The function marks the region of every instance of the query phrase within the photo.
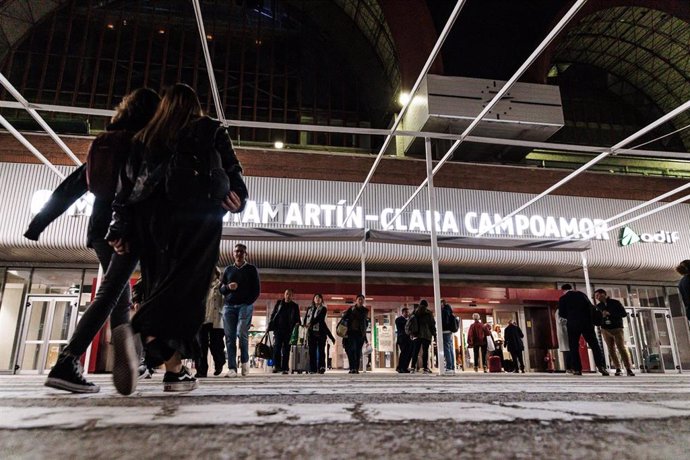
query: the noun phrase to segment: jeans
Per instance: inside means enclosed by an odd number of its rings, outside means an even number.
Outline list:
[[[579,346],[580,336],[582,335],[592,351],[594,357],[595,363],[598,368],[605,368],[605,360],[595,333],[594,328],[591,324],[581,324],[568,322],[567,327],[568,331],[569,345],[571,353],[571,360],[574,371],[581,372],[582,368],[581,360],[579,350]]]
[[[273,358],[274,364],[274,369],[285,371],[289,370],[290,363],[289,362],[291,347],[290,342],[291,336],[291,332],[285,331],[274,331],[274,354]]]
[[[205,374],[208,372],[208,352],[210,348],[214,363],[215,368],[222,368],[225,363],[224,344],[223,345],[224,332],[222,329],[214,328],[212,323],[205,323],[200,328],[198,334],[200,345],[201,356],[197,361],[196,365],[198,373]]]
[[[422,351],[422,369],[429,369],[429,347],[432,341],[425,339],[417,338],[413,340],[414,347],[412,363],[412,367],[416,369],[417,368],[418,358],[420,350]]]
[[[362,349],[364,342],[364,337],[360,335],[353,334],[345,339],[346,343],[345,345],[346,351],[348,357],[349,369],[354,371],[358,371],[359,369],[362,356]]]
[[[63,353],[69,355],[78,357],[85,353],[89,345],[109,316],[111,329],[123,324],[129,323],[129,314],[131,299],[129,280],[137,264],[139,256],[131,252],[123,255],[116,255],[109,244],[104,239],[96,239],[92,243],[101,265],[105,271],[94,300],[87,309],[78,323],[72,336]]]
[[[446,366],[445,369],[448,370],[455,370],[455,363],[454,348],[453,333],[449,332],[443,332],[443,340],[444,354]]]
[[[616,349],[617,348],[621,356],[626,369],[631,369],[631,363],[627,348],[626,349],[624,338],[624,332],[623,328],[611,329],[605,329],[601,329],[602,336],[607,346],[612,363],[615,369],[620,369],[620,363]]]
[[[313,333],[309,333],[308,338],[309,355],[310,365],[310,372],[316,372],[320,369],[325,369],[326,365],[325,347],[326,347],[326,335],[317,335]]]
[[[249,362],[248,341],[248,334],[251,323],[254,308],[253,304],[245,304],[233,305],[225,304],[223,311],[224,329],[226,342],[228,365],[229,369],[237,369],[237,338],[239,337],[241,360],[243,364]]]

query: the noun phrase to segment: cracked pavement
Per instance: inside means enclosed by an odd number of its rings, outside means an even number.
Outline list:
[[[141,382],[132,397],[117,396],[108,375],[89,376],[103,388],[95,395],[73,395],[44,387],[42,376],[0,376],[0,458],[68,457],[73,458],[157,458],[161,456],[203,458],[346,458],[362,456],[378,458],[447,458],[457,456],[492,458],[686,458],[690,428],[690,375],[678,374],[656,375],[644,374],[633,377],[570,376],[562,374],[481,374],[467,373],[449,377],[371,373],[356,375],[334,372],[323,375],[277,375],[258,373],[237,379],[203,378],[199,389],[189,393],[173,394],[162,392],[161,374]]]

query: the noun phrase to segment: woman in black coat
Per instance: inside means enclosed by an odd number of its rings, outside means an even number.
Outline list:
[[[323,298],[321,294],[315,294],[312,303],[308,308],[305,315],[303,324],[307,328],[308,334],[309,355],[310,363],[310,373],[325,373],[326,365],[326,354],[325,356],[326,341],[329,336],[335,344],[335,340],[330,331],[326,323],[327,307],[323,302]]]
[[[218,260],[223,215],[226,211],[240,212],[247,197],[247,191],[241,175],[242,169],[233,149],[227,129],[219,122],[203,115],[196,92],[186,85],[177,84],[167,89],[151,122],[135,136],[132,151],[121,179],[121,185],[113,205],[113,220],[106,238],[119,254],[133,251],[139,255],[143,282],[143,302],[132,320],[132,326],[144,339],[147,357],[165,362],[164,391],[187,391],[197,387],[196,380],[182,363],[183,358],[195,358],[197,353],[196,334],[205,317],[205,300],[213,269]]]
[[[356,298],[355,304],[350,307],[343,315],[342,321],[345,321],[347,325],[347,334],[343,341],[344,346],[348,357],[349,369],[349,374],[358,374],[362,355],[362,347],[367,341],[366,333],[368,325],[368,317],[369,311],[364,305],[364,296],[360,294]]]
[[[510,320],[508,325],[504,331],[504,343],[512,357],[515,367],[515,373],[521,372],[524,373],[525,364],[524,366],[523,352],[524,348],[523,341],[524,334],[523,333],[514,320]]]

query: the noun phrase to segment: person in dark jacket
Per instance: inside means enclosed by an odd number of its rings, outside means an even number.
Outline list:
[[[349,369],[349,374],[358,374],[362,356],[362,348],[365,343],[368,343],[366,333],[368,326],[368,320],[369,311],[364,305],[364,296],[360,294],[356,297],[355,303],[343,314],[343,320],[347,322],[347,333],[343,341],[344,346],[348,357]]]
[[[268,331],[273,331],[274,335],[274,372],[282,371],[283,374],[289,374],[290,342],[293,330],[300,322],[300,314],[298,304],[293,301],[293,290],[287,289],[284,293],[284,297],[276,302],[268,324]]]
[[[409,373],[409,367],[412,356],[413,348],[413,344],[412,340],[405,330],[406,324],[410,316],[408,307],[402,307],[401,314],[395,321],[396,331],[396,340],[399,351],[398,365],[396,369],[397,373]]]
[[[595,334],[594,327],[592,320],[592,315],[594,307],[585,293],[574,290],[570,284],[564,284],[561,288],[565,293],[560,297],[558,309],[560,317],[566,319],[566,326],[568,331],[569,347],[571,351],[571,360],[574,375],[582,375],[582,366],[580,356],[578,351],[580,336],[583,336],[592,351],[598,371],[604,376],[610,375],[605,368],[605,362],[604,357]]]
[[[241,175],[242,169],[233,149],[227,129],[218,121],[204,116],[196,93],[187,85],[177,84],[167,89],[151,122],[134,137],[133,147],[127,162],[113,206],[113,217],[106,238],[119,254],[133,251],[139,255],[144,286],[143,302],[132,320],[133,329],[144,337],[147,356],[165,363],[166,372],[163,378],[163,391],[190,391],[199,384],[182,362],[184,358],[194,359],[198,353],[195,336],[205,317],[205,300],[213,269],[218,260],[223,215],[226,211],[240,212],[248,194]]]
[[[326,367],[326,363],[325,348],[327,339],[329,336],[334,344],[335,340],[326,324],[327,307],[323,302],[323,298],[321,294],[314,294],[312,303],[307,309],[304,319],[303,324],[307,329],[307,337],[309,349],[310,369],[310,373],[325,373]]]
[[[503,335],[504,343],[506,347],[511,355],[515,368],[514,373],[525,372],[525,366],[523,356],[524,345],[523,342],[524,334],[514,320],[511,319],[508,326],[504,330]]]
[[[445,370],[447,374],[454,373],[455,369],[454,339],[453,334],[457,330],[455,317],[454,317],[451,305],[445,302],[445,300],[441,300],[442,307],[441,314],[442,312],[443,343],[445,363]]]
[[[602,321],[601,330],[602,336],[607,345],[612,363],[616,370],[614,375],[618,376],[622,375],[620,363],[616,349],[617,348],[625,366],[627,375],[631,377],[635,375],[631,368],[631,362],[625,342],[623,320],[628,315],[622,304],[617,300],[609,297],[604,289],[598,289],[593,293],[597,302],[597,309],[602,313]]]
[[[247,246],[237,243],[233,250],[234,263],[226,268],[222,277],[220,291],[224,298],[223,316],[228,364],[228,372],[225,377],[237,377],[237,344],[239,336],[241,368],[242,375],[246,376],[248,372],[249,353],[248,344],[249,331],[253,314],[254,303],[260,294],[260,281],[257,268],[246,261],[247,253]]]
[[[679,292],[685,308],[687,320],[690,321],[690,260],[683,260],[676,268],[676,272],[683,276],[682,277],[678,285]]]
[[[43,208],[32,220],[24,236],[36,241],[48,225],[61,215],[78,199],[88,191],[94,192],[93,210],[89,220],[87,234],[87,246],[94,249],[104,273],[95,298],[81,317],[68,344],[59,356],[45,383],[49,387],[77,393],[91,393],[99,391],[99,387],[88,381],[83,377],[78,361],[109,316],[114,353],[113,378],[116,391],[126,395],[135,391],[138,361],[134,351],[131,327],[129,323],[131,293],[128,281],[139,259],[133,254],[113,256],[113,250],[105,239],[112,212],[111,203],[115,194],[118,177],[128,157],[133,135],[145,126],[156,111],[160,98],[154,90],[141,88],[123,98],[104,133],[97,136],[90,148],[86,162],[79,167],[59,185]]]
[[[488,366],[487,359],[487,341],[483,324],[481,322],[480,316],[477,312],[473,314],[474,323],[470,327],[467,334],[467,339],[468,347],[473,347],[474,357],[474,368],[475,372],[478,372],[480,357],[479,353],[481,352],[481,359],[485,373],[488,371],[487,366]]]
[[[420,370],[416,368],[420,351],[422,352],[422,367],[421,371],[426,374],[432,373],[429,367],[429,347],[432,341],[436,336],[436,324],[434,316],[428,308],[428,303],[425,299],[421,299],[418,307],[413,315],[417,323],[416,330],[412,335],[414,347],[412,356],[413,372]]]

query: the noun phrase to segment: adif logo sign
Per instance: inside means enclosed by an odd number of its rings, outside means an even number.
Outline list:
[[[651,243],[672,244],[680,240],[678,232],[659,231],[653,234],[645,233],[638,234],[628,226],[622,228],[619,241],[621,246],[629,246],[638,242]]]

